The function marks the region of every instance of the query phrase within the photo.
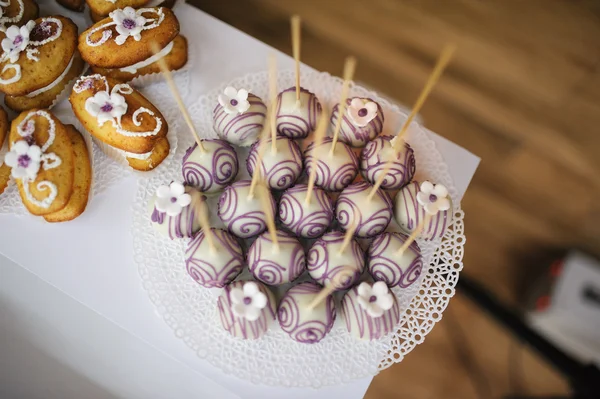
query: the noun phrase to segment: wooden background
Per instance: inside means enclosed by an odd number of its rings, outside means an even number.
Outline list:
[[[427,127],[482,157],[481,165],[464,199],[467,241],[464,273],[474,277],[510,303],[519,304],[527,287],[554,256],[573,246],[600,255],[600,203],[595,199],[600,193],[600,73],[600,1],[516,0],[187,0],[203,10],[290,55],[289,17],[296,12],[303,17],[303,61],[319,70],[341,75],[344,56],[352,54],[359,58],[356,80],[409,106],[414,102],[444,44],[451,41],[459,45],[457,54],[422,111]],[[452,301],[440,324],[405,360],[376,376],[366,398],[497,398],[507,394],[560,394],[569,388],[564,380],[459,294]]]

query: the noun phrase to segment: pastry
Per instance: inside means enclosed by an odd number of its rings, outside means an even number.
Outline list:
[[[295,341],[302,343],[312,344],[320,342],[330,331],[336,318],[336,311],[334,299],[331,294],[312,309],[308,307],[323,288],[313,282],[303,282],[291,288],[285,293],[280,302],[277,315],[281,328],[285,332]]]
[[[334,284],[336,290],[347,289],[358,280],[364,269],[365,265],[365,259],[364,254],[358,243],[355,239],[351,239],[350,244],[345,250],[341,251],[344,238],[344,233],[337,231],[332,231],[317,239],[310,249],[307,254],[307,269],[311,277],[319,284],[324,285]],[[352,270],[352,274],[347,272]]]
[[[180,69],[187,61],[187,42],[184,38],[179,36],[179,22],[171,10],[162,7],[134,9],[130,6],[110,12],[109,16],[90,27],[79,36],[79,50],[83,58],[91,67],[93,71],[120,80],[126,81],[143,74],[160,72],[160,68],[156,61],[162,57],[170,70]],[[151,46],[155,42],[161,50],[157,55],[153,54]]]
[[[334,216],[333,203],[331,199],[325,191],[317,187],[313,188],[311,199],[307,204],[306,199],[308,186],[304,184],[297,184],[284,192],[280,199],[279,208],[279,219],[282,225],[299,237],[312,239],[320,237],[329,227],[333,221]]]
[[[9,127],[8,118],[5,110],[0,107],[0,194],[2,194],[8,185],[9,180],[11,175],[11,168],[4,163],[4,158],[7,151],[8,153],[8,143]]]
[[[75,129],[74,125],[66,125],[65,127],[73,148],[75,168],[74,169],[73,192],[66,206],[62,209],[56,212],[44,215],[44,219],[48,222],[63,222],[73,220],[84,212],[88,203],[93,175],[89,152],[87,145],[81,133]]]
[[[201,203],[206,199],[197,190],[178,182],[173,182],[168,185],[163,185],[158,187],[154,196],[148,206],[148,211],[152,226],[160,233],[167,236],[171,239],[180,238],[191,238],[196,232],[200,230],[199,213],[202,209]]]
[[[367,267],[368,271],[375,280],[384,282],[390,287],[394,287],[407,288],[415,282],[421,274],[423,266],[423,261],[420,249],[416,241],[413,241],[407,249],[400,256],[398,251],[409,237],[400,233],[389,233],[385,232],[378,236],[372,241],[367,250]]]
[[[364,179],[374,185],[384,172],[389,161],[393,161],[389,170],[380,187],[385,190],[393,190],[402,188],[412,180],[416,169],[414,151],[406,141],[400,151],[396,154],[392,146],[394,138],[391,136],[380,136],[366,144],[360,155],[360,171]]]
[[[272,149],[272,139],[270,136],[263,145],[262,141],[255,142],[252,146],[246,161],[248,173],[253,176],[258,161],[261,144],[265,147],[264,148],[260,163],[261,167],[261,175],[264,179],[268,187],[275,190],[284,190],[293,185],[300,176],[303,169],[302,154],[298,144],[294,141],[285,137],[278,136],[275,141],[275,153]]]
[[[321,104],[315,95],[304,88],[300,88],[300,101],[296,100],[296,87],[291,87],[278,94],[276,106],[276,128],[279,135],[293,139],[306,138],[310,133],[314,131],[322,110]]]
[[[62,91],[68,82],[80,74],[83,69],[83,64],[77,53],[77,27],[70,19],[60,16],[52,16],[30,21],[23,27],[12,26],[7,29],[6,36],[2,41],[3,52],[0,58],[0,90],[8,96],[5,102],[8,106],[16,110],[22,110],[34,107],[38,108],[50,106]]]
[[[349,290],[342,299],[341,304],[341,314],[345,322],[346,328],[353,337],[364,340],[372,340],[379,339],[396,329],[400,319],[400,309],[396,298],[389,290],[386,284],[380,281],[373,284],[367,282],[363,282]]]
[[[219,297],[217,305],[222,326],[228,332],[233,336],[243,339],[257,339],[263,336],[267,331],[276,318],[276,300],[274,294],[263,284],[259,282],[249,281],[237,281],[225,287],[225,288]]]
[[[184,181],[205,194],[219,192],[233,181],[237,176],[239,169],[238,157],[236,151],[228,142],[218,139],[203,139],[202,144],[205,151],[201,151],[196,143],[187,150],[183,158],[182,171]]]
[[[212,241],[216,247],[212,250],[204,230],[197,233],[189,243],[186,250],[186,269],[189,275],[200,285],[207,288],[220,288],[224,287],[240,274],[244,266],[244,257],[242,249],[236,239],[230,234],[224,230],[211,228]]]
[[[256,190],[253,197],[250,197],[251,180],[242,180],[236,182],[225,188],[218,201],[218,215],[229,231],[230,232],[240,238],[249,238],[257,235],[265,231],[267,227],[266,218],[259,196],[262,191],[268,193],[274,216],[276,209],[276,203],[272,196],[268,190]]]
[[[218,98],[218,103],[213,111],[213,125],[214,129],[220,138],[238,146],[246,147],[252,145],[258,138],[262,131],[267,111],[267,108],[263,101],[258,97],[244,89],[238,90],[232,87],[227,87],[224,91]]]
[[[347,144],[352,147],[362,148],[382,132],[383,128],[384,118],[383,112],[379,104],[369,98],[354,97],[346,99],[347,109],[341,121],[339,136],[339,140]],[[339,116],[339,104],[336,104],[333,109],[330,121],[331,129],[333,132],[337,123]]]
[[[445,186],[438,184],[435,185],[430,182],[426,181],[420,184],[414,180],[399,191],[396,196],[394,202],[394,213],[395,219],[402,230],[407,234],[411,234],[425,217],[426,213],[433,214],[429,223],[423,229],[419,237],[427,239],[437,239],[443,237],[447,227],[451,224],[453,213],[452,201]],[[430,212],[426,212],[426,207]]]
[[[315,178],[315,185],[322,188],[327,191],[340,191],[351,183],[356,177],[358,173],[358,159],[355,153],[345,143],[337,142],[333,154],[331,154],[332,138],[326,137],[319,147],[315,149],[315,143],[313,142],[307,147],[304,153],[304,161],[307,174],[310,174],[312,167],[312,157],[317,155],[317,170]]]
[[[85,0],[57,0],[58,3],[64,7],[70,9],[70,10],[79,12],[83,11],[83,10],[85,6]]]
[[[361,181],[352,184],[345,188],[338,197],[336,204],[336,217],[340,225],[344,230],[348,230],[352,224],[356,224],[355,236],[362,238],[368,238],[376,236],[385,230],[391,221],[393,213],[392,204],[392,200],[385,191],[378,189],[371,199],[368,197],[374,187],[365,181]]]
[[[90,14],[94,22],[97,22],[107,16],[113,11],[118,9],[122,9],[126,7],[131,7],[136,8],[145,6],[150,0],[86,0],[87,3],[90,10]]]
[[[137,91],[127,84],[119,83],[115,80],[96,74],[80,78],[74,86],[69,99],[74,113],[88,132],[97,139],[121,151],[128,160],[131,166],[140,170],[146,170],[157,167],[168,155],[168,142],[165,142],[168,129],[167,123],[159,110]]]
[[[304,250],[300,242],[289,233],[277,229],[277,247],[274,243],[268,231],[263,233],[253,242],[248,251],[247,257],[249,270],[255,278],[269,285],[279,285],[293,281],[301,275],[305,270],[306,260]]]
[[[16,25],[20,26],[25,24],[26,22],[37,18],[39,14],[39,8],[34,0],[4,0],[0,2],[0,26],[5,26]]]

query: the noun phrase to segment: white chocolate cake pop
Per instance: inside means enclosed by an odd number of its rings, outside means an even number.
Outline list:
[[[291,87],[278,94],[276,108],[276,128],[279,135],[293,139],[297,139],[306,138],[309,134],[315,130],[317,122],[322,111],[321,105],[317,97],[312,92],[300,87],[300,101],[298,102],[296,98],[296,87]]]
[[[335,151],[331,155],[332,142],[332,138],[325,138],[319,148],[315,148],[314,142],[309,145],[304,152],[305,158],[304,160],[307,173],[310,174],[312,167],[312,156],[317,155],[317,170],[315,178],[315,185],[327,191],[340,191],[351,183],[356,177],[358,173],[358,159],[356,155],[348,145],[338,141],[335,147]]]
[[[261,337],[266,333],[276,317],[276,299],[272,292],[263,284],[259,282],[249,281],[237,281],[225,287],[225,288],[219,297],[217,305],[222,326],[228,332],[235,337],[243,339],[257,339]]]
[[[340,225],[344,230],[348,230],[350,224],[355,223],[357,226],[354,234],[358,237],[363,238],[370,238],[384,231],[389,224],[392,218],[392,203],[391,199],[387,193],[380,189],[369,199],[369,194],[374,187],[367,182],[362,181],[352,184],[344,189],[339,196],[336,205],[336,217]]]
[[[311,310],[309,306],[321,291],[322,287],[312,282],[303,282],[289,289],[281,299],[278,309],[278,317],[281,328],[294,340],[301,343],[314,344],[322,340],[330,331],[336,318],[336,311],[334,297],[330,294]]]
[[[182,172],[185,183],[197,189],[204,194],[214,193],[220,191],[236,178],[239,168],[239,164],[237,154],[235,150],[228,142],[218,139],[211,140],[202,140],[203,151],[195,144],[187,150],[183,158]]]
[[[293,281],[303,273],[306,267],[306,259],[303,247],[298,240],[289,233],[281,230],[277,230],[277,244],[274,243],[269,232],[265,232],[258,237],[252,244],[249,249],[247,255],[249,270],[255,278],[269,285],[279,285]]]
[[[392,160],[389,170],[380,187],[385,190],[393,190],[402,188],[411,181],[415,173],[416,168],[414,152],[408,143],[404,142],[399,152],[395,151],[392,144],[395,139],[391,136],[379,136],[365,146],[360,155],[360,171],[364,179],[372,184],[376,183],[380,177],[380,175],[386,171],[386,164]]]
[[[399,233],[391,233],[385,232],[376,237],[369,246],[367,252],[367,267],[368,271],[375,280],[384,282],[390,287],[394,287],[407,288],[417,281],[422,272],[423,262],[420,249],[416,241],[412,242],[408,249],[401,253],[399,251],[409,236]]]
[[[159,186],[156,191],[155,195],[150,202],[148,207],[150,215],[151,222],[154,229],[172,239],[179,238],[191,238],[200,228],[198,217],[201,207],[201,202],[205,200],[204,196],[196,190],[190,187],[177,182],[173,182],[169,185]]]
[[[293,232],[296,236],[304,238],[316,238],[321,236],[330,226],[334,217],[333,202],[326,192],[318,187],[314,187],[311,199],[307,204],[306,200],[308,186],[304,184],[298,184],[285,191],[280,199],[279,208],[279,218],[282,225],[286,228]]]
[[[262,100],[258,97],[244,89],[237,90],[232,87],[227,87],[218,99],[219,103],[215,108],[213,112],[213,126],[219,137],[235,145],[244,147],[249,146],[257,140],[263,128],[266,116],[267,108]]]
[[[345,113],[342,118],[339,134],[339,140],[347,144],[352,147],[362,148],[369,142],[382,132],[383,128],[384,118],[383,111],[378,103],[369,98],[354,97],[346,100],[347,107]],[[340,104],[338,103],[333,108],[330,120],[331,130],[334,131],[339,115]]]
[[[349,332],[353,337],[364,340],[372,340],[379,339],[396,329],[400,319],[400,312],[399,305],[395,296],[389,290],[387,286],[384,282],[380,281],[373,284],[367,282],[363,282],[358,285],[351,288],[343,297],[341,303],[341,314]]]
[[[358,243],[355,239],[351,239],[350,243],[347,248],[343,249],[344,233],[337,231],[332,231],[324,235],[316,241],[307,253],[307,268],[310,275],[316,282],[322,285],[327,285],[334,284],[337,290],[347,289],[358,280],[364,269],[365,265],[365,257],[363,252]],[[355,271],[352,276],[342,276],[349,270]]]
[[[251,180],[240,180],[225,188],[218,201],[218,215],[231,233],[241,238],[248,238],[262,233],[267,227],[265,214],[262,207],[258,192],[250,197]],[[273,207],[273,214],[276,214],[276,203],[268,190],[264,190],[267,192]]]
[[[212,242],[207,238],[204,230],[197,233],[189,243],[186,250],[186,269],[189,275],[200,285],[207,288],[222,288],[231,282],[242,270],[245,264],[243,252],[237,240],[232,235],[225,231],[220,229],[211,228]],[[210,246],[214,244],[214,249]]]
[[[394,201],[394,213],[395,219],[403,231],[408,234],[412,233],[425,217],[426,213],[425,207],[430,210],[432,215],[430,220],[421,233],[421,237],[427,239],[432,239],[441,238],[452,221],[453,211],[452,201],[445,186],[438,184],[435,185],[430,182],[426,181],[420,184],[414,180],[398,192]]]
[[[285,137],[278,136],[275,141],[275,152],[272,151],[272,138],[269,137],[262,145],[266,146],[260,163],[262,176],[269,188],[276,190],[283,190],[293,185],[302,173],[303,166],[301,150],[296,142]],[[251,177],[253,175],[259,158],[259,149],[262,141],[258,141],[252,145],[246,161],[247,169]]]

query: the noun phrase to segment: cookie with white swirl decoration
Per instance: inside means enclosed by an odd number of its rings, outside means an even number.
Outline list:
[[[107,17],[112,12],[119,9],[123,9],[127,7],[137,8],[150,7],[158,7],[156,6],[172,8],[177,1],[178,0],[85,0],[88,4],[90,17],[94,23],[98,22]],[[84,0],[60,0],[58,1],[79,2],[83,2]]]
[[[383,111],[380,105],[371,99],[367,98],[354,97],[346,99],[347,109],[340,122],[339,140],[353,147],[361,148],[381,133],[383,129],[384,119]],[[333,109],[330,120],[331,130],[333,131],[338,121],[340,104],[336,104]]]
[[[420,249],[416,241],[412,242],[406,251],[399,253],[399,251],[408,238],[406,235],[399,233],[391,233],[385,232],[376,237],[369,246],[367,252],[367,268],[372,277],[376,280],[385,282],[390,287],[394,287],[407,288],[417,281],[422,272],[423,262]]]
[[[296,87],[291,87],[278,94],[276,106],[276,128],[279,135],[292,139],[297,139],[306,138],[309,134],[315,130],[317,122],[322,112],[322,107],[316,95],[308,90],[300,87],[299,100],[296,96]]]
[[[354,233],[357,237],[364,238],[368,238],[373,237],[385,230],[389,224],[393,216],[392,205],[392,201],[388,194],[379,188],[371,197],[369,197],[374,187],[366,182],[363,181],[354,183],[344,189],[339,196],[336,203],[336,216],[340,226],[347,231],[352,223],[356,223],[356,229]]]
[[[195,144],[187,150],[183,158],[182,169],[183,178],[185,183],[194,187],[205,194],[211,194],[221,191],[235,179],[239,170],[238,156],[235,150],[228,142],[218,139],[203,139],[202,144],[204,151]]]
[[[333,202],[327,193],[318,187],[314,187],[312,193],[310,201],[306,202],[308,186],[305,184],[297,184],[284,192],[280,199],[279,208],[279,219],[282,225],[299,237],[312,239],[320,237],[330,226],[334,219]]]
[[[4,163],[4,157],[8,149],[8,142],[9,124],[7,115],[5,110],[0,106],[0,194],[2,194],[8,185],[10,179],[11,173],[11,168]]]
[[[295,141],[282,136],[278,136],[275,141],[275,149],[273,152],[271,136],[264,141],[260,140],[253,144],[248,155],[246,162],[248,173],[253,177],[260,157],[260,172],[268,187],[275,190],[284,190],[293,185],[300,176],[302,172],[303,168],[302,154],[299,146]],[[259,149],[262,145],[266,147],[261,157],[259,155]]]
[[[279,285],[293,281],[297,278],[304,272],[306,265],[306,259],[303,247],[298,240],[289,233],[278,229],[276,233],[278,243],[274,243],[269,232],[265,232],[257,237],[248,250],[247,255],[249,270],[255,278],[269,285]]]
[[[391,136],[380,136],[366,144],[360,155],[360,171],[364,179],[374,185],[383,173],[390,168],[381,184],[381,188],[387,190],[393,190],[402,188],[412,180],[416,170],[416,166],[414,152],[410,145],[405,142],[398,153],[393,147],[393,141],[398,139]],[[391,160],[389,168],[387,165]]]
[[[350,184],[356,177],[358,173],[358,159],[356,155],[348,145],[338,141],[333,152],[331,151],[332,145],[332,138],[326,137],[317,148],[313,141],[306,149],[304,153],[304,159],[306,172],[310,174],[313,164],[312,158],[317,156],[315,185],[327,191],[340,191]]]
[[[35,19],[39,16],[39,8],[34,0],[2,0],[0,3],[0,26],[9,27],[7,26],[14,25],[21,26],[25,24],[29,21]]]

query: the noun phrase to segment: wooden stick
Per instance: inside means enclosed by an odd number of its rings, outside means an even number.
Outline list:
[[[200,208],[198,216],[198,220],[203,231],[208,245],[211,252],[212,253],[216,252],[217,248],[216,247],[214,238],[213,233],[211,229],[209,221],[207,217],[208,212],[208,208],[206,204],[206,198],[201,194],[199,194],[203,197],[200,202]]]
[[[269,132],[270,124],[265,122],[263,129],[259,138],[259,145],[257,153],[256,161],[256,165],[254,169],[254,173],[252,177],[248,198],[250,200],[254,198],[254,193],[257,185],[260,179],[262,172],[262,162],[265,151],[266,151],[267,143],[266,143],[269,136]],[[274,109],[274,105],[269,109],[267,111],[266,120],[268,121]]]
[[[431,220],[433,215],[426,213],[425,216],[412,233],[398,250],[398,256],[402,256],[409,247],[416,239],[421,233],[424,230],[425,226],[429,224]]]
[[[277,66],[276,57],[274,53],[270,53],[269,56],[269,84],[270,102],[273,111],[275,109],[277,98]],[[270,119],[266,120],[271,124],[271,150],[272,154],[276,154],[277,150],[276,143],[277,134],[276,129],[276,112],[272,112]]]
[[[456,49],[455,45],[451,44],[445,46],[425,86],[419,96],[411,112],[394,139],[392,141],[392,146],[395,154],[399,153],[404,142],[404,137],[411,123],[422,107],[428,96],[451,59]],[[389,173],[395,161],[392,157],[390,160],[386,162],[384,169],[375,183],[367,198],[370,201],[373,197]]]
[[[307,306],[309,310],[312,310],[324,300],[328,296],[332,293],[338,288],[342,286],[345,278],[351,278],[355,273],[353,269],[349,267],[345,267],[347,268],[342,269],[335,275],[334,279],[322,289],[308,306]]]
[[[279,246],[273,212],[272,205],[269,194],[269,190],[267,186],[264,181],[261,181],[259,185],[260,189],[259,196],[263,210],[265,214],[266,218],[267,227],[272,240],[275,246],[275,249],[278,253]]]
[[[357,224],[354,220],[353,223],[350,225],[345,234],[344,239],[340,248],[338,252],[338,254],[342,254],[346,249],[350,243],[357,228]]]
[[[300,55],[301,33],[301,19],[299,15],[293,15],[291,18],[291,30],[292,38],[293,56],[295,60],[296,97],[296,101],[300,103]]]
[[[349,92],[349,87],[350,83],[353,78],[356,66],[356,59],[353,57],[347,57],[345,61],[344,68],[343,76],[344,80],[341,93],[341,97],[339,105],[339,112],[334,131],[333,135],[332,146],[329,155],[331,157],[334,153],[335,147],[337,143],[341,127],[341,123],[346,111],[347,106],[346,102]]]
[[[160,57],[157,62],[172,94],[175,99],[178,106],[199,148],[202,153],[206,153],[208,152],[204,146],[194,126],[190,116],[185,106],[174,81],[171,72],[168,68],[164,60],[164,57]],[[155,55],[160,52],[160,48],[156,42],[151,42],[150,44],[152,53]]]
[[[305,205],[309,204],[311,200],[312,193],[314,189],[314,184],[316,177],[317,168],[318,160],[318,150],[322,143],[326,133],[328,124],[328,113],[325,108],[323,108],[314,135],[314,144],[312,157],[311,164],[311,170],[309,176],[308,182],[307,193],[305,200]]]

